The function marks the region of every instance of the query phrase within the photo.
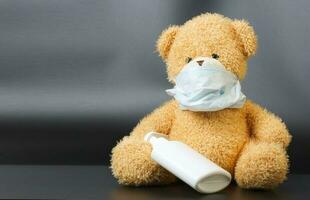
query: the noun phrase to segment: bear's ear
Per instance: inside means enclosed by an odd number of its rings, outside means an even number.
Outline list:
[[[234,20],[232,23],[237,35],[241,41],[243,47],[244,53],[245,56],[249,57],[255,54],[256,53],[257,45],[257,39],[256,35],[252,26],[250,26],[248,22],[244,20]]]
[[[168,56],[171,46],[172,45],[176,35],[179,29],[179,26],[170,26],[170,27],[164,30],[159,37],[157,41],[156,48],[156,49],[163,60],[167,60],[166,59]]]

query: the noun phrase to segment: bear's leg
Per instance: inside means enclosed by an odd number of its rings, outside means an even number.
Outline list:
[[[277,144],[263,143],[262,142],[258,143],[251,142],[246,145],[239,158],[236,164],[235,171],[235,179],[239,186],[243,188],[251,188],[270,189],[275,187],[286,179],[288,168],[288,160],[286,152],[284,148]]]
[[[117,178],[120,184],[129,185],[149,185],[168,184],[176,181],[177,179],[170,173],[153,161],[150,156],[152,148],[150,144],[144,141],[135,139],[131,139],[130,137],[125,137],[112,151],[111,167],[113,175]]]

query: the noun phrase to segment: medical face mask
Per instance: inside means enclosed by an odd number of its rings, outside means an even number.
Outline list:
[[[180,109],[184,110],[199,111],[216,111],[228,108],[241,108],[245,102],[246,96],[241,91],[241,86],[237,77],[231,72],[226,70],[224,66],[216,59],[205,57],[200,57],[194,59],[185,66],[177,76],[175,80],[175,87],[171,89],[166,90],[167,93],[175,98],[179,103]]]

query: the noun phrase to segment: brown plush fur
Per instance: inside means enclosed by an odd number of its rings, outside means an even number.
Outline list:
[[[214,112],[196,112],[180,110],[175,100],[170,100],[140,121],[129,136],[124,137],[112,151],[111,167],[113,174],[121,184],[133,185],[167,184],[177,181],[175,177],[150,159],[151,148],[150,144],[143,141],[144,134],[154,131],[168,135],[171,140],[176,140],[185,143],[225,169],[233,174],[238,185],[244,188],[273,188],[285,180],[288,169],[288,160],[286,148],[290,142],[291,137],[281,119],[249,100],[239,109],[229,108]],[[181,26],[172,26],[163,32],[157,42],[157,50],[167,65],[168,78],[172,82],[184,65],[187,57],[194,58],[198,56],[210,57],[214,53],[219,54],[219,61],[229,70],[243,80],[246,73],[247,59],[256,52],[256,36],[252,27],[245,20],[232,20],[221,15],[208,13],[196,17]]]

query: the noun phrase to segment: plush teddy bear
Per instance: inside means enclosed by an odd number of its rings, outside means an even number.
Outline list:
[[[152,149],[151,145],[142,139],[148,132],[153,131],[168,135],[169,139],[185,143],[232,174],[238,185],[243,188],[273,188],[285,180],[288,169],[288,158],[286,149],[292,139],[282,120],[270,112],[249,100],[245,100],[240,107],[231,107],[210,111],[194,111],[183,108],[177,98],[167,102],[142,119],[129,136],[125,136],[112,151],[111,167],[113,174],[122,185],[144,185],[167,184],[175,182],[177,178],[153,161],[150,156]],[[177,76],[181,73],[185,65],[190,62],[197,62],[200,66],[203,61],[195,59],[202,57],[208,60],[217,60],[228,72],[233,74],[238,80],[242,80],[246,75],[248,58],[255,54],[257,45],[256,35],[252,27],[245,20],[233,20],[218,14],[206,13],[193,18],[180,26],[171,26],[162,32],[157,42],[157,50],[167,66],[168,80],[175,85]]]

